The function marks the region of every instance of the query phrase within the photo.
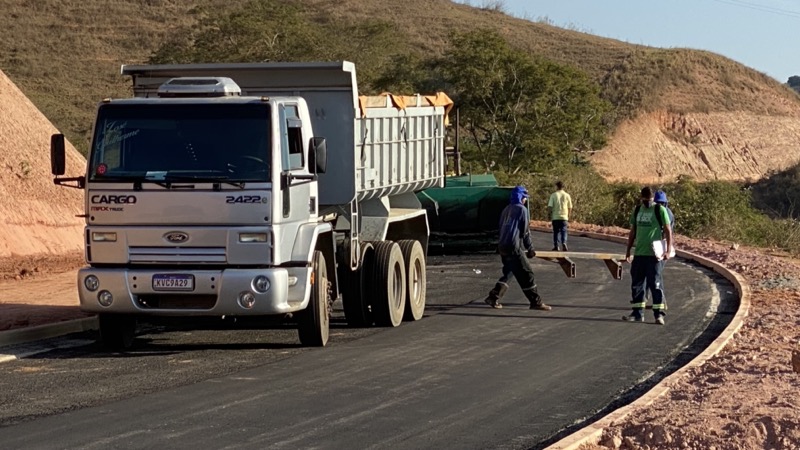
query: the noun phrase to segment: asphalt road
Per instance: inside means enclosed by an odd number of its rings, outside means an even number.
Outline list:
[[[499,274],[499,257],[489,254],[430,257],[428,271],[428,308],[425,319],[393,329],[349,329],[339,323],[332,332],[332,344],[326,349],[300,349],[295,331],[285,326],[266,329],[247,323],[220,323],[203,330],[148,325],[136,350],[125,354],[102,354],[87,333],[60,340],[62,348],[0,365],[0,448],[369,448],[418,449],[539,448],[604,411],[626,403],[696,354],[727,324],[736,305],[732,286],[704,269],[677,261],[669,262],[664,275],[669,308],[666,326],[644,323],[625,323],[619,318],[628,312],[629,276],[620,281],[613,280],[602,261],[577,260],[577,279],[567,279],[557,264],[536,260],[534,265],[541,294],[554,308],[551,312],[530,311],[517,285],[511,288],[500,311],[488,308],[482,301]],[[622,246],[572,237],[572,251],[622,252]],[[538,249],[549,248],[546,234],[535,234]]]

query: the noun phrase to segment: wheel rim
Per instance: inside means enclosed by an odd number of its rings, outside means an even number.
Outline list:
[[[421,272],[422,270],[420,261],[418,259],[414,261],[412,272],[410,276],[411,280],[410,286],[411,290],[411,298],[414,304],[417,305],[420,303],[421,285]]]
[[[321,321],[323,325],[327,324],[329,317],[328,318],[327,291],[327,276],[322,276],[320,280],[320,284],[319,288],[321,292],[320,296],[321,304],[319,305],[321,317]]]
[[[402,284],[403,283],[401,265],[398,263],[393,266],[394,267],[393,274],[393,280],[392,287],[393,297],[392,302],[395,309],[397,309],[401,306],[402,300]]]

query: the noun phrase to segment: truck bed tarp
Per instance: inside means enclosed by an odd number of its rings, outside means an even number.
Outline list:
[[[443,92],[438,92],[431,95],[414,95],[410,96],[387,93],[383,93],[375,96],[370,96],[362,95],[358,97],[362,117],[366,117],[366,108],[380,108],[393,107],[402,110],[409,107],[434,106],[441,106],[445,107],[445,124],[449,124],[448,115],[453,106],[453,101]]]

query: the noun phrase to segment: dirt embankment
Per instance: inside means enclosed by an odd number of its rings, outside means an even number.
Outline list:
[[[756,181],[774,171],[784,170],[800,162],[800,118],[792,115],[780,116],[758,115],[750,113],[722,112],[677,114],[663,111],[641,115],[620,125],[615,132],[606,148],[592,157],[592,163],[608,180],[617,181],[626,179],[643,183],[659,184],[673,181],[680,176],[689,176],[699,181],[718,180]]]
[[[691,369],[684,376],[669,382],[667,392],[648,406],[637,409],[625,418],[605,429],[598,445],[584,444],[580,450],[670,450],[677,449],[700,450],[747,450],[768,449],[793,450],[800,449],[800,398],[797,394],[800,386],[800,264],[786,255],[772,254],[767,250],[758,249],[678,236],[676,245],[681,249],[716,261],[739,273],[751,287],[751,304],[749,313],[739,331],[722,351],[701,366]],[[621,236],[627,235],[627,229],[570,223],[571,233],[578,235],[585,231]],[[681,281],[666,279],[665,283],[669,297],[669,283]],[[548,227],[548,222],[533,222],[536,226]],[[668,322],[667,327],[681,325]]]
[[[49,153],[50,135],[58,131],[11,81],[0,70],[0,259],[27,257],[34,255],[62,255],[82,250],[82,242],[84,219],[75,216],[83,213],[83,191],[54,185],[50,171],[50,158]],[[67,148],[67,174],[78,175],[85,171],[85,159],[68,143]]]

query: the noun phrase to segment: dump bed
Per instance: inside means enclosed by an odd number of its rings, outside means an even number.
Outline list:
[[[325,205],[344,205],[355,199],[362,200],[410,192],[443,185],[444,175],[444,143],[446,112],[452,104],[445,95],[403,97],[387,95],[374,97],[359,97],[354,64],[346,61],[331,63],[265,63],[122,66],[122,74],[131,76],[135,97],[155,97],[160,84],[174,77],[201,76],[230,77],[240,86],[243,96],[301,96],[307,101],[315,136],[326,138],[328,147],[328,172],[320,176],[320,204]]]

